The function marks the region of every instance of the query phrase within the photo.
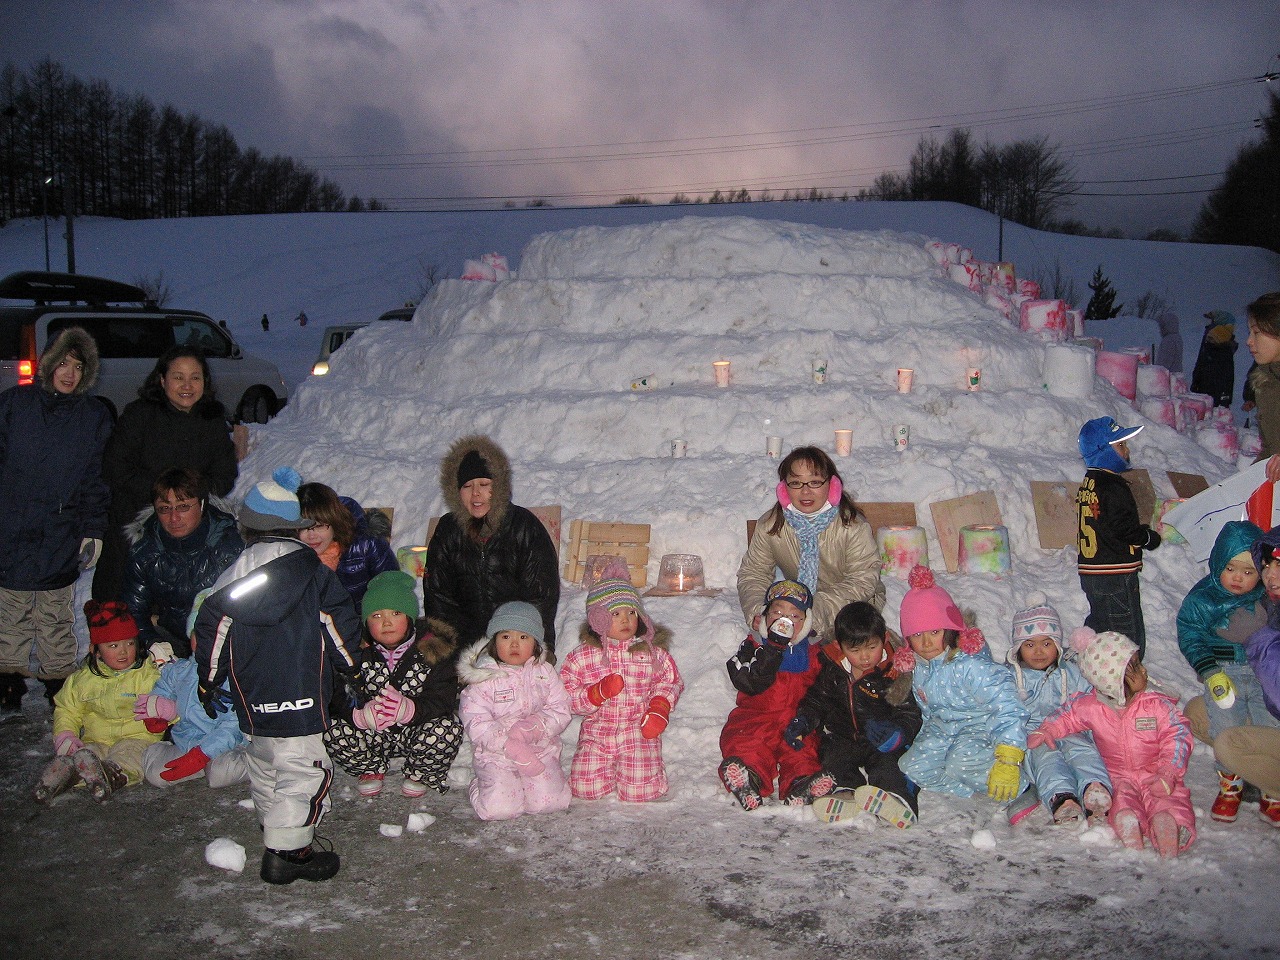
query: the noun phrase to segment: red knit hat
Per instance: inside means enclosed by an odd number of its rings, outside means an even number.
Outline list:
[[[83,608],[88,624],[91,644],[96,645],[137,638],[139,630],[126,605],[119,601],[104,601],[88,600]]]

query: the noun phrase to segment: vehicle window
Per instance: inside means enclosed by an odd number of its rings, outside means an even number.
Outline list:
[[[50,337],[65,328],[75,326],[83,328],[96,340],[101,358],[157,358],[174,344],[172,328],[165,317],[123,316],[105,318],[74,315],[54,318],[49,321],[48,330]]]
[[[0,360],[13,360],[18,358],[20,347],[20,333],[24,320],[20,317],[5,317],[0,314]]]
[[[209,321],[198,317],[171,317],[175,343],[198,348],[209,358],[226,358],[232,355],[231,342],[222,331]]]

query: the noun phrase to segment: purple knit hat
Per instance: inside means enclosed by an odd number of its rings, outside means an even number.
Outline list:
[[[633,607],[645,628],[643,636],[645,640],[652,640],[654,633],[654,624],[645,612],[639,593],[631,583],[630,572],[624,560],[616,558],[607,563],[598,580],[588,592],[586,600],[587,608],[587,623],[602,641],[608,636],[612,621],[612,611],[622,607]]]

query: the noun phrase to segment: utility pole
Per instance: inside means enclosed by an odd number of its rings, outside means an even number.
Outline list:
[[[50,272],[50,258],[49,235],[48,212],[47,198],[48,186],[52,181],[52,177],[45,177],[41,183],[42,205],[42,214],[44,238],[44,250],[45,272]]]
[[[66,222],[67,260],[67,273],[75,274],[74,221],[75,214],[74,203],[74,192],[68,188],[67,180],[63,181],[64,203]]]

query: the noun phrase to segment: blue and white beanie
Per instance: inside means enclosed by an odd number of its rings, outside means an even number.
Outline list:
[[[297,490],[301,483],[301,476],[292,467],[281,467],[274,470],[271,480],[256,483],[246,496],[239,517],[239,522],[248,529],[263,532],[305,529],[314,525],[314,520],[302,518]]]
[[[1060,657],[1063,652],[1063,634],[1060,617],[1056,609],[1046,603],[1042,596],[1037,596],[1032,599],[1033,605],[1014,614],[1011,632],[1011,645],[1007,655],[1008,662],[1015,665],[1019,664],[1018,653],[1022,642],[1037,636],[1046,636],[1051,637]]]

